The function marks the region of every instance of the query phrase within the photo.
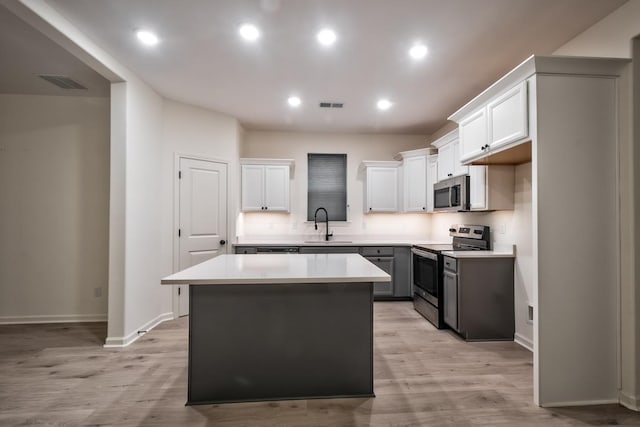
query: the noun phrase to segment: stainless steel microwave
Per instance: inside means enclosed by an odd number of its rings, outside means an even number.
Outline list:
[[[434,211],[439,212],[445,212],[466,211],[470,210],[470,193],[469,189],[470,183],[470,178],[468,174],[444,180],[434,184]]]

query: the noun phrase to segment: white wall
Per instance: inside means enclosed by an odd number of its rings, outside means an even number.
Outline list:
[[[245,213],[241,215],[238,231],[240,235],[254,237],[283,237],[297,235],[311,235],[325,232],[313,230],[313,224],[306,223],[307,213],[307,153],[347,153],[347,195],[349,207],[347,223],[331,222],[334,240],[346,235],[366,235],[370,236],[401,235],[427,239],[429,232],[429,216],[425,214],[363,214],[363,203],[364,175],[359,167],[362,160],[392,160],[398,152],[425,147],[429,144],[427,136],[411,135],[378,135],[247,131],[242,146],[241,157],[258,158],[274,158],[295,159],[295,165],[292,176],[291,197],[291,212],[287,214],[265,213]]]
[[[126,82],[126,170],[125,203],[126,221],[125,260],[124,335],[128,339],[136,336],[138,330],[147,329],[148,325],[171,311],[170,290],[159,285],[163,270],[162,264],[161,237],[162,182],[162,112],[163,102],[161,97],[146,85],[134,81]]]
[[[0,95],[0,258],[0,322],[63,321],[105,320],[107,315],[108,277],[109,143],[109,98],[8,95]]]
[[[178,219],[174,217],[174,196],[177,190],[175,186],[176,179],[175,160],[177,154],[182,155],[193,156],[222,161],[228,164],[228,217],[227,238],[233,238],[235,230],[235,220],[238,211],[239,189],[239,171],[238,162],[240,147],[240,129],[237,119],[223,114],[165,99],[163,113],[162,135],[161,137],[163,149],[161,162],[162,170],[162,186],[161,205],[162,231],[161,235],[162,255],[162,276],[169,275],[178,269],[174,263],[174,245]]]
[[[631,39],[640,34],[640,0],[630,0],[619,8],[556,50],[553,55],[631,58]]]
[[[532,247],[531,200],[531,163],[515,166],[515,203],[514,210],[488,212],[440,213],[431,215],[431,237],[436,240],[449,241],[448,230],[450,225],[461,223],[484,225],[491,227],[491,234],[492,246],[501,245],[516,245],[515,275],[514,280],[515,327],[516,341],[532,350],[533,344],[533,325],[528,320],[528,305],[533,302]]]

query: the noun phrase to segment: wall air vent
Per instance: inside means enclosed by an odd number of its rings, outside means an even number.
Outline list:
[[[343,108],[344,103],[332,102],[320,102],[319,105],[320,108]]]
[[[82,90],[87,90],[87,88],[81,84],[74,80],[69,77],[57,75],[50,75],[42,74],[38,76],[60,88],[67,90],[71,89]]]

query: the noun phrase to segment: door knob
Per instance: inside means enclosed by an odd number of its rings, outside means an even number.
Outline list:
[[[220,245],[224,245],[226,244],[226,240],[222,239],[224,240],[221,240],[219,241]]]

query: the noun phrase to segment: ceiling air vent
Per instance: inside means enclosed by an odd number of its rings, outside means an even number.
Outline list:
[[[331,102],[320,102],[319,105],[320,108],[343,108],[343,103]]]
[[[69,77],[57,75],[47,75],[43,74],[38,76],[60,88],[67,90],[70,89],[87,90],[87,88],[81,84],[74,80]]]

